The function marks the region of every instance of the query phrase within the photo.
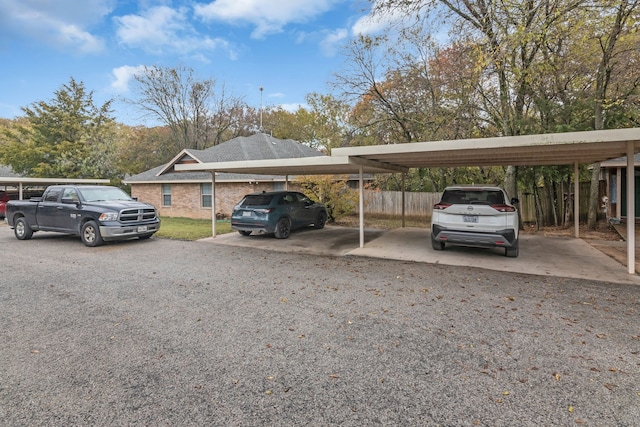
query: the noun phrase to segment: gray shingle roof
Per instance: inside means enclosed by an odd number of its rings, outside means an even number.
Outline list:
[[[258,133],[248,137],[238,137],[205,150],[186,150],[194,157],[203,162],[218,162],[252,160],[295,158],[320,156],[325,155],[318,151],[291,139],[284,140],[278,139],[262,133]]]
[[[246,137],[238,137],[205,150],[184,150],[188,155],[203,163],[252,160],[297,158],[323,156],[324,154],[318,151],[291,139],[283,140],[261,133]],[[171,164],[165,164],[125,179],[126,183],[155,181],[159,182],[178,181],[211,181],[211,175],[207,172],[174,172],[171,168],[167,168]],[[216,175],[216,180],[284,180],[284,176],[221,173]],[[160,175],[157,175],[166,168],[168,171]]]
[[[601,166],[604,167],[626,167],[627,159],[626,155],[625,157],[621,157],[601,162]],[[638,165],[640,162],[640,153],[636,153],[634,156],[634,165]]]

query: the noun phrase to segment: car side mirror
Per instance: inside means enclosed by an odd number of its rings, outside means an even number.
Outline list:
[[[61,201],[61,203],[66,204],[78,204],[79,202],[79,200],[78,199],[70,198],[62,198]]]

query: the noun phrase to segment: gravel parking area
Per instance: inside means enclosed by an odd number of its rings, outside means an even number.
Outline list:
[[[0,227],[3,263],[0,302],[0,426],[228,425],[233,426],[281,425],[406,426],[636,426],[640,417],[640,287],[634,286],[359,257],[334,257],[264,251],[205,242],[186,242],[157,239],[109,244],[96,248],[85,248],[78,238],[41,233],[29,241],[17,241],[7,227]]]

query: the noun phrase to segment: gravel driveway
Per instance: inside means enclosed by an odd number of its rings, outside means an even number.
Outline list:
[[[77,238],[39,233],[30,241],[17,241],[7,227],[0,227],[3,266],[0,292],[0,426],[112,426],[137,425],[160,426],[280,426],[284,425],[405,426],[637,426],[640,419],[640,287],[359,257],[330,257],[276,253],[204,242],[186,242],[157,239],[110,244],[97,248],[85,248]]]

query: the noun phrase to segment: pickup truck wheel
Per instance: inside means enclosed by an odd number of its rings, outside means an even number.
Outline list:
[[[24,217],[16,219],[14,227],[14,233],[17,239],[22,240],[27,240],[31,238],[33,234],[33,231],[28,224]]]
[[[104,242],[100,234],[99,227],[95,221],[88,221],[82,225],[81,232],[81,238],[83,242],[86,246],[93,247],[101,245]]]

